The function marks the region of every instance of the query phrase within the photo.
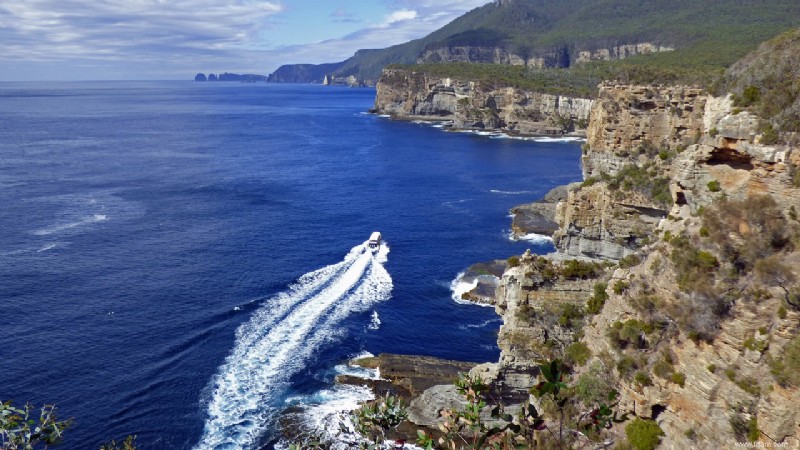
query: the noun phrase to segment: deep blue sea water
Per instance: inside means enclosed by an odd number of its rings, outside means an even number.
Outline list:
[[[420,354],[477,362],[497,360],[496,332],[500,322],[492,309],[458,304],[451,299],[450,282],[471,263],[518,254],[527,248],[546,253],[548,245],[508,240],[508,208],[538,198],[554,186],[580,179],[578,144],[547,143],[473,136],[363,114],[372,104],[375,90],[314,86],[172,82],[0,83],[0,400],[58,404],[61,416],[75,418],[63,448],[96,448],[104,441],[136,433],[142,449],[253,448],[273,442],[276,415],[288,401],[330,387],[336,364],[363,351]],[[359,247],[373,230],[381,230],[389,246],[375,257]],[[379,314],[380,328],[369,329],[373,310]]]

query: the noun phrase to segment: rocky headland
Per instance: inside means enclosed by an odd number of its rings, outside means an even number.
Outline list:
[[[800,224],[797,210],[800,206],[800,150],[772,139],[762,117],[736,105],[736,94],[713,95],[699,87],[602,83],[595,101],[556,100],[526,93],[483,88],[472,83],[433,78],[403,70],[388,70],[375,104],[378,110],[395,115],[448,117],[461,125],[533,130],[548,120],[522,121],[522,97],[542,114],[560,112],[576,119],[588,118],[583,156],[583,182],[564,187],[540,202],[515,208],[515,233],[552,232],[557,251],[545,257],[528,254],[509,258],[500,274],[495,264],[495,295],[474,295],[476,301],[493,303],[503,322],[498,335],[500,361],[474,366],[470,373],[489,382],[498,399],[510,406],[530,399],[529,389],[537,383],[539,361],[561,357],[572,368],[571,380],[596,389],[576,393],[575,408],[590,408],[601,391],[620,390],[620,409],[657,424],[663,433],[659,449],[732,448],[739,443],[800,448],[799,378],[795,373],[800,355],[800,293],[797,268],[800,264]],[[458,404],[452,386],[431,386],[410,402],[419,405],[409,419],[416,427],[436,427],[439,413]],[[627,444],[624,426],[614,427],[606,433],[606,446]],[[478,266],[472,272],[474,281],[487,266]],[[483,111],[478,122],[472,107]],[[461,299],[474,299],[468,291]]]
[[[565,135],[584,136],[593,103],[592,99],[547,94],[511,87],[498,86],[476,81],[465,81],[418,72],[412,69],[392,68],[384,70],[377,87],[374,111],[397,119],[416,120],[450,120],[454,129],[496,130],[511,134],[540,136],[545,135]]]

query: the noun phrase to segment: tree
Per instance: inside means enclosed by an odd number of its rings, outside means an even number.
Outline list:
[[[62,439],[62,432],[73,424],[73,419],[59,421],[55,413],[56,409],[55,405],[43,405],[39,410],[38,418],[36,418],[36,408],[28,402],[23,408],[18,408],[11,405],[11,400],[0,404],[0,450],[32,450],[43,444],[43,449],[50,445],[58,444]]]

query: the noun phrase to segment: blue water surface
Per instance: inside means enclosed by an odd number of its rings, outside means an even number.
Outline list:
[[[500,322],[492,309],[458,304],[451,299],[450,282],[471,263],[522,253],[528,247],[542,254],[549,246],[508,240],[508,208],[541,197],[549,188],[580,179],[579,145],[498,139],[448,132],[426,125],[394,121],[363,113],[373,105],[373,89],[288,85],[167,82],[35,83],[0,85],[0,400],[57,404],[62,417],[75,417],[75,426],[67,432],[63,448],[96,448],[104,441],[136,433],[141,449],[186,449],[201,446],[216,378],[238,341],[236,330],[253,317],[266,317],[263,333],[283,321],[283,316],[268,317],[274,300],[306,273],[342,262],[349,251],[379,229],[391,248],[384,266],[392,280],[391,298],[350,313],[321,336],[285,334],[310,353],[285,385],[261,401],[277,405],[290,396],[313,392],[331,383],[331,367],[348,357],[367,351],[426,355],[479,362],[497,360],[496,333]],[[273,441],[275,425],[263,429],[259,445]],[[379,313],[381,328],[368,330],[373,310]],[[247,385],[237,395],[247,395]]]

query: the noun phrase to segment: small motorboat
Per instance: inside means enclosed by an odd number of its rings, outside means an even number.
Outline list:
[[[368,241],[368,246],[369,248],[374,250],[380,247],[382,239],[382,236],[380,232],[376,231],[371,234],[371,235]]]

